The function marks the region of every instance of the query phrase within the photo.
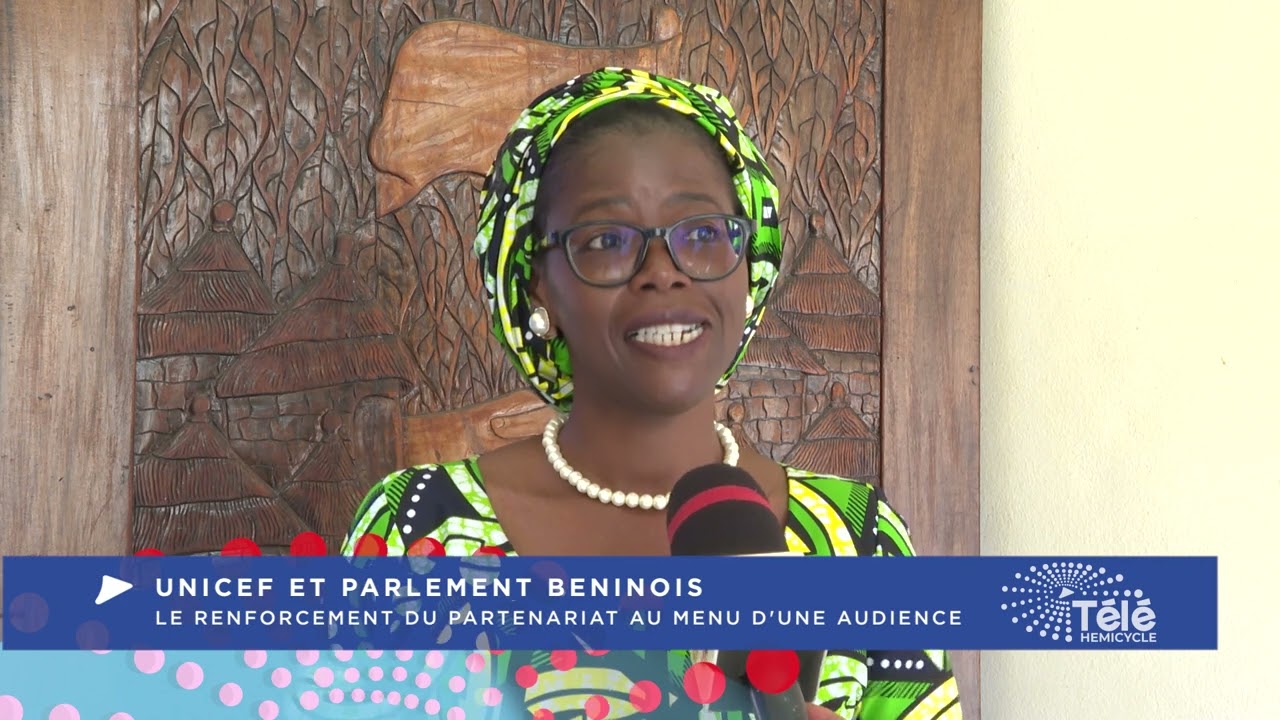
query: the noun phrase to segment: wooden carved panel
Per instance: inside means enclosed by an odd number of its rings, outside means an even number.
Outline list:
[[[359,497],[377,475],[400,465],[479,452],[538,432],[548,413],[524,387],[491,336],[479,273],[470,251],[481,177],[514,116],[536,92],[577,72],[612,63],[683,75],[725,90],[775,170],[783,198],[786,270],[771,311],[721,409],[743,435],[777,460],[872,481],[879,477],[881,105],[883,3],[616,0],[322,3],[317,0],[140,0],[139,55],[139,299],[133,545],[175,553],[209,553],[239,534],[278,550],[300,529],[316,530],[334,549]]]

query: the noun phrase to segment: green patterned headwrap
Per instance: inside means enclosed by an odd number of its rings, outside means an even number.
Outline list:
[[[736,194],[745,213],[757,226],[748,250],[750,309],[737,353],[716,387],[723,387],[744,355],[777,280],[782,254],[778,191],[765,161],[737,120],[734,110],[722,93],[705,86],[632,69],[603,68],[574,78],[541,94],[522,112],[500,149],[482,189],[474,250],[481,263],[495,334],[532,388],[552,405],[567,413],[572,401],[573,383],[568,349],[561,335],[544,340],[527,329],[532,308],[528,296],[533,258],[540,244],[534,224],[534,209],[540,183],[552,148],[572,122],[611,102],[622,100],[655,103],[691,118],[712,136],[728,159]]]

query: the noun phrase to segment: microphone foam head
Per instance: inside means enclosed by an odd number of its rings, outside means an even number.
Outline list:
[[[697,468],[684,475],[673,487],[667,507],[667,525],[672,555],[748,555],[787,551],[784,533],[762,489],[748,473],[738,468],[722,464],[715,464]]]

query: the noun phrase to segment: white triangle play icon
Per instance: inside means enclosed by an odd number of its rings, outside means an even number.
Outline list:
[[[1070,588],[1066,587],[1062,587],[1060,591],[1059,599],[1063,599],[1075,594],[1075,591]]]
[[[95,605],[100,605],[116,597],[133,588],[133,584],[108,575],[103,575],[100,590],[95,601]]]

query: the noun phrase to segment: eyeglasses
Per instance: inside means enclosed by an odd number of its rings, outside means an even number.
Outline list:
[[[744,217],[721,214],[704,214],[686,218],[670,226],[647,229],[620,222],[600,221],[579,224],[549,234],[542,248],[561,246],[575,275],[586,284],[599,287],[613,287],[625,284],[635,277],[643,265],[651,238],[662,238],[676,267],[689,278],[699,281],[719,280],[733,273],[743,258],[745,249],[754,230],[752,221]]]

